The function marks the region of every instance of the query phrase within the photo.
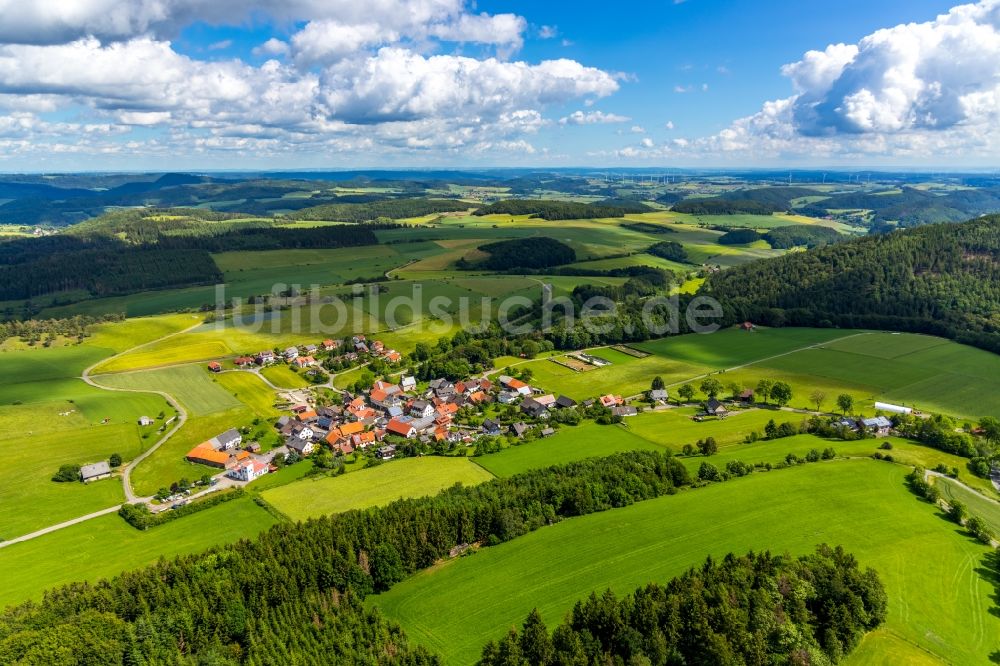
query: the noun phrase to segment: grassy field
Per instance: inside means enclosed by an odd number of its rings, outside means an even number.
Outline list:
[[[978,516],[987,522],[995,533],[1000,534],[1000,505],[996,498],[996,494],[990,499],[959,484],[949,478],[935,477],[934,484],[941,492],[942,497],[949,501],[957,500],[964,503],[970,515]]]
[[[225,372],[218,375],[214,378],[218,385],[230,393],[235,399],[251,408],[254,413],[261,418],[270,419],[277,418],[281,413],[275,408],[276,394],[262,379],[252,372]]]
[[[96,376],[93,380],[101,385],[111,387],[135,391],[154,390],[164,391],[178,400],[192,416],[200,416],[241,406],[241,402],[220,386],[219,378],[201,365],[185,365],[153,370]]]
[[[294,520],[298,520],[355,509],[384,505],[401,498],[431,495],[456,483],[474,485],[489,480],[493,475],[464,458],[425,457],[404,459],[338,477],[325,477],[315,480],[307,479],[265,491],[261,494],[267,501]]]
[[[282,388],[295,389],[303,388],[310,385],[308,381],[301,375],[291,370],[289,366],[282,364],[274,364],[261,369],[261,374],[269,380],[274,385]]]
[[[551,626],[561,620],[577,599],[608,587],[623,594],[651,580],[663,582],[712,556],[767,548],[774,552],[807,553],[818,543],[842,544],[865,565],[878,569],[889,595],[890,607],[887,625],[865,640],[848,662],[862,665],[889,653],[892,663],[920,663],[936,656],[939,662],[987,664],[1000,628],[1000,617],[991,612],[993,587],[979,571],[988,550],[961,534],[903,487],[904,467],[869,461],[836,461],[752,476],[611,511],[566,521],[423,572],[368,601],[402,624],[409,636],[444,656],[447,663],[471,663],[484,642],[501,636],[512,624],[519,624],[534,606]]]
[[[551,466],[591,457],[604,457],[621,451],[636,450],[664,450],[663,446],[632,434],[623,426],[602,426],[587,421],[580,425],[563,427],[553,436],[514,446],[494,454],[472,458],[473,461],[498,477],[508,477],[527,470]]]
[[[185,454],[193,447],[230,428],[239,428],[250,424],[254,417],[252,410],[238,402],[238,407],[201,416],[192,416],[179,431],[134,469],[131,479],[135,492],[140,495],[152,495],[160,489],[182,478],[197,479],[206,473],[217,473],[217,469],[189,462],[184,459]]]
[[[0,570],[18,574],[5,576],[4,586],[0,586],[0,608],[30,599],[39,600],[44,590],[60,584],[76,581],[92,582],[154,563],[160,558],[201,551],[212,546],[251,537],[274,524],[276,520],[249,498],[232,501],[144,532],[135,529],[115,514],[104,516],[25,542],[0,549]]]

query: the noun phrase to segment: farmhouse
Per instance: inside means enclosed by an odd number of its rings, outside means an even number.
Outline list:
[[[151,417],[145,416],[140,416],[137,423],[141,426],[147,426],[151,425],[155,422]]]
[[[381,447],[376,450],[376,457],[382,460],[391,460],[395,455],[396,451],[396,447],[392,445],[386,445]]]
[[[299,353],[296,347],[292,346],[287,348],[284,352],[284,356],[287,361],[292,361],[298,357]]]
[[[193,449],[185,456],[188,461],[222,469],[230,469],[240,462],[249,458],[250,454],[245,451],[221,451],[217,450],[208,442],[204,442]]]
[[[213,361],[209,362],[207,366],[210,371],[217,373],[222,371],[222,366],[219,362]]]
[[[311,367],[316,364],[315,358],[311,356],[300,356],[293,359],[293,363],[296,367],[301,368]]]
[[[738,398],[742,404],[750,404],[754,402],[755,397],[754,390],[749,388],[742,390],[738,396]]]
[[[105,461],[95,463],[81,466],[80,471],[81,480],[86,483],[111,477],[111,471],[109,463]]]
[[[256,360],[257,364],[262,366],[270,364],[275,362],[275,356],[274,352],[269,350],[259,352],[256,356]]]
[[[242,443],[242,435],[235,429],[232,428],[214,437],[206,442],[216,450],[227,450],[236,448]]]
[[[609,408],[623,403],[623,399],[621,396],[617,396],[610,394],[599,397],[600,402],[603,407]]]
[[[892,427],[892,422],[882,415],[877,417],[862,419],[860,423],[865,429],[873,434],[877,437],[884,437],[889,435]]]
[[[336,341],[331,339],[327,339],[322,342],[323,349],[326,351],[332,351],[336,349],[340,346],[340,341]]]
[[[520,438],[523,438],[526,433],[531,429],[531,426],[523,422],[514,423],[511,427],[511,432]]]
[[[664,389],[654,389],[649,392],[649,398],[651,401],[663,403],[667,401],[668,397],[668,392]]]
[[[636,408],[628,405],[617,405],[611,408],[612,415],[620,417],[625,417],[636,416],[638,412]]]
[[[429,402],[425,400],[416,400],[410,405],[409,414],[416,418],[425,418],[434,414],[434,406]]]
[[[269,472],[269,468],[267,464],[253,460],[248,459],[239,463],[227,472],[226,476],[235,480],[245,482],[250,482],[265,475]]]
[[[403,421],[404,417],[391,419],[386,427],[387,432],[396,435],[406,438],[412,438],[416,436],[416,430],[409,420]]]
[[[485,419],[482,425],[482,433],[489,436],[497,436],[501,434],[501,426],[497,421],[490,419]]]
[[[715,398],[710,398],[704,405],[705,414],[711,416],[716,416],[722,418],[728,414],[727,408]]]
[[[256,361],[251,357],[242,356],[237,358],[233,360],[235,366],[243,368],[251,365]]]

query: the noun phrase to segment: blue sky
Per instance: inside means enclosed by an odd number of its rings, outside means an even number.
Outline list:
[[[820,3],[701,0],[642,2],[517,2],[445,0],[374,0],[366,5],[339,0],[77,0],[75,12],[0,0],[0,170],[263,168],[464,165],[804,166],[809,165],[991,167],[1000,162],[1000,9],[996,0],[965,5],[927,0]]]

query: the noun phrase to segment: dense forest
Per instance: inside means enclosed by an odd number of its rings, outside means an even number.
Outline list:
[[[958,190],[942,195],[910,187],[905,187],[898,191],[854,192],[839,194],[811,204],[801,209],[802,214],[823,217],[835,210],[872,210],[874,222],[898,222],[900,226],[907,227],[933,223],[964,221],[973,216],[1000,211],[1000,188],[988,188],[973,190]]]
[[[644,203],[620,200],[615,200],[609,203],[601,202],[587,204],[576,202],[530,199],[508,199],[480,208],[472,214],[477,215],[501,214],[512,215],[524,215],[549,220],[561,220],[599,218],[618,218],[629,214],[651,212],[651,208]]]
[[[745,190],[738,190],[720,195],[721,199],[752,201],[773,206],[780,210],[790,210],[793,200],[797,198],[824,195],[819,191],[804,187],[782,186],[772,186]]]
[[[672,261],[682,263],[688,263],[689,259],[686,251],[683,245],[675,241],[663,241],[655,244],[648,248],[645,252],[651,255]]]
[[[716,197],[718,198],[699,198],[683,200],[673,205],[672,210],[676,212],[694,215],[735,215],[739,214],[760,215],[770,215],[776,212],[782,212],[784,208],[768,203],[763,203],[745,199],[728,199]]]
[[[571,247],[557,240],[547,237],[533,237],[494,242],[482,245],[478,249],[489,254],[488,258],[476,265],[471,266],[467,265],[459,267],[474,268],[483,268],[500,272],[521,269],[540,269],[572,263],[576,260],[576,253]]]
[[[472,487],[455,486],[434,497],[398,501],[386,507],[344,513],[294,525],[282,523],[258,537],[157,564],[95,584],[71,584],[49,591],[42,602],[10,607],[0,615],[0,663],[203,664],[353,663],[418,664],[437,663],[426,651],[408,646],[400,630],[361,606],[359,598],[371,592],[385,590],[407,575],[444,557],[456,546],[477,543],[487,546],[504,542],[561,519],[611,509],[673,492],[690,481],[685,467],[666,453],[630,452],[526,473]]]
[[[484,647],[480,666],[583,664],[836,664],[851,651],[865,634],[882,624],[887,615],[887,595],[874,569],[861,570],[855,558],[841,549],[822,545],[814,554],[797,558],[755,552],[741,557],[728,554],[719,563],[712,559],[663,585],[652,583],[619,600],[610,590],[577,603],[566,619],[550,635],[537,611],[530,613],[520,632],[513,629],[503,638]]]
[[[805,247],[810,248],[825,244],[847,239],[847,237],[830,228],[817,225],[790,225],[772,229],[762,234],[754,229],[740,228],[730,229],[718,239],[718,243],[725,245],[749,244],[764,239],[773,249],[790,249],[796,247]]]
[[[432,214],[467,210],[477,206],[468,202],[450,199],[405,198],[407,199],[390,199],[361,203],[339,203],[327,204],[305,208],[289,214],[288,218],[296,220],[327,221],[336,221],[357,223],[374,221],[380,218],[399,219],[422,216]]]
[[[721,301],[728,323],[750,320],[768,325],[836,326],[914,331],[944,336],[1000,352],[1000,326],[995,315],[1000,308],[1000,216],[989,216],[961,224],[928,225],[889,234],[870,236],[740,266],[711,276],[700,291]]]

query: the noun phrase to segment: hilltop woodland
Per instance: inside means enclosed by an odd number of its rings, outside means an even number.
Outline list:
[[[513,629],[503,638],[484,647],[480,666],[575,664],[765,664],[769,663],[808,664],[837,663],[856,646],[865,633],[881,625],[887,614],[887,596],[875,570],[860,570],[856,559],[839,548],[820,547],[813,554],[796,559],[751,553],[740,558],[730,554],[718,563],[709,558],[699,569],[693,569],[664,585],[652,583],[619,600],[610,590],[577,603],[565,621],[550,635],[536,610],[528,616],[520,633]]]
[[[773,249],[790,249],[796,247],[805,247],[810,248],[829,243],[837,242],[846,238],[832,228],[815,225],[790,225],[772,229],[764,233],[760,233],[753,229],[746,228],[724,229],[726,231],[716,242],[725,245],[749,244],[764,239]]]
[[[564,220],[598,218],[619,218],[627,214],[644,213],[653,210],[648,206],[639,202],[616,200],[586,204],[574,202],[528,199],[507,199],[478,209],[473,214],[479,216],[494,214],[523,215],[549,220]]]
[[[478,249],[490,256],[479,264],[470,264],[463,259],[458,264],[458,268],[482,268],[501,272],[528,269],[540,269],[572,263],[576,260],[576,253],[571,247],[550,237],[534,237],[501,241],[480,245]]]
[[[718,299],[723,305],[726,324],[749,320],[769,326],[787,325],[884,329],[918,332],[946,337],[1000,353],[1000,324],[994,316],[1000,309],[1000,236],[997,232],[1000,216],[988,216],[962,224],[927,225],[887,235],[874,235],[733,268],[710,276],[701,291]]]
[[[474,543],[496,545],[565,518],[611,509],[667,494],[691,482],[684,465],[660,452],[633,452],[530,472],[469,488],[456,486],[435,497],[398,501],[386,507],[345,513],[294,525],[281,524],[258,538],[167,561],[93,585],[76,583],[50,591],[42,602],[10,607],[0,617],[0,662],[84,663],[98,654],[102,663],[160,663],[273,664],[329,660],[344,663],[438,663],[425,650],[409,646],[399,629],[361,606],[359,599],[372,592],[384,591],[407,575],[432,564],[457,546]]]

